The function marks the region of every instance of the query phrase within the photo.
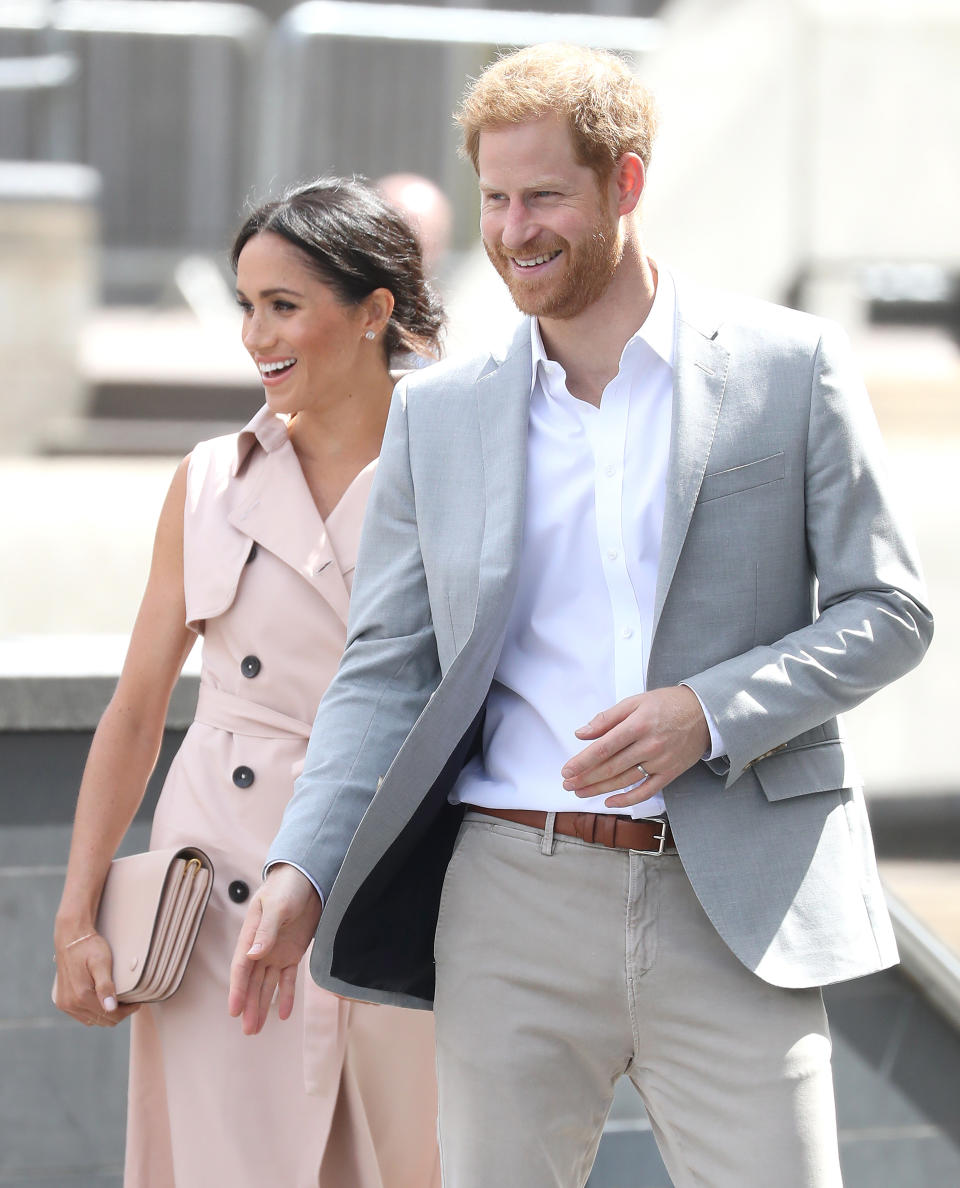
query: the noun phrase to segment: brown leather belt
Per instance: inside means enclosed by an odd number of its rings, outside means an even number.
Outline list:
[[[586,842],[649,853],[660,854],[675,846],[669,823],[662,819],[633,819],[617,815],[582,812],[556,812],[554,830],[557,834],[578,838]],[[488,815],[526,826],[545,829],[547,813],[543,811],[483,807],[467,804],[466,810]]]

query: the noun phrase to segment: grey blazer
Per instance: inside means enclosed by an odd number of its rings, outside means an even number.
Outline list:
[[[883,481],[882,443],[843,332],[819,319],[764,303],[708,294],[678,281],[677,351],[666,506],[647,687],[689,683],[716,717],[729,759],[695,765],[664,790],[667,809],[684,869],[718,933],[746,966],[771,983],[794,988],[857,976],[896,962],[896,949],[877,873],[858,775],[836,717],[918,663],[933,632],[917,561]],[[315,980],[343,995],[427,1007],[433,992],[433,936],[443,878],[462,814],[446,800],[460,767],[479,744],[484,703],[495,672],[515,586],[523,513],[531,356],[526,320],[503,356],[437,365],[403,379],[396,389],[355,572],[347,649],[337,675],[319,708],[304,769],[268,859],[296,862],[329,892],[312,953]]]

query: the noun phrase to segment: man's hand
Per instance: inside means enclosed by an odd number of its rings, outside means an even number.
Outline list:
[[[294,1001],[297,968],[314,936],[322,910],[320,898],[310,881],[295,868],[286,864],[278,864],[270,869],[264,882],[251,900],[232,960],[229,1000],[230,1016],[242,1016],[242,1030],[246,1035],[257,1034],[264,1025],[275,991],[277,995],[279,1017],[285,1020],[290,1016]]]
[[[563,787],[584,798],[627,788],[631,791],[605,799],[605,805],[612,808],[625,808],[648,799],[701,759],[710,747],[709,730],[698,699],[690,688],[682,686],[658,689],[625,699],[610,709],[602,711],[576,733],[579,738],[596,740],[568,761],[562,770]],[[647,779],[639,769],[641,764],[648,774]]]

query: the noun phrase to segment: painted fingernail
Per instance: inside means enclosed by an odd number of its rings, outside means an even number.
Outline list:
[[[251,956],[258,955],[263,949],[263,944],[260,942],[255,942],[248,951],[248,955]]]
[[[111,1013],[117,1009],[117,1001],[115,997],[111,996],[107,996],[103,1001],[104,1010]]]

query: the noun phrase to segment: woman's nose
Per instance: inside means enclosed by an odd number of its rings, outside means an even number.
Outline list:
[[[272,342],[272,333],[267,319],[255,311],[245,316],[242,328],[242,340],[248,351],[252,352],[265,349]]]

